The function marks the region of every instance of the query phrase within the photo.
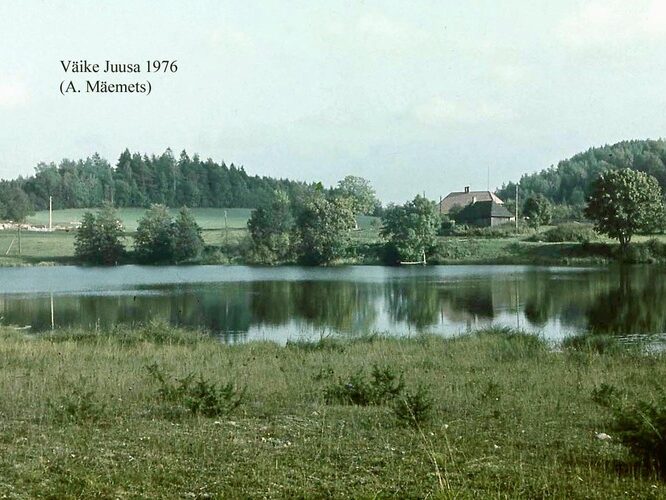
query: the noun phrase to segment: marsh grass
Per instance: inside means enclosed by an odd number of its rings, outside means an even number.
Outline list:
[[[254,497],[365,497],[564,498],[665,497],[666,488],[655,465],[635,460],[613,432],[608,412],[593,401],[592,390],[603,383],[642,401],[657,401],[656,381],[665,380],[666,364],[662,354],[640,355],[618,351],[553,351],[541,342],[510,331],[492,331],[448,340],[428,335],[412,339],[373,338],[372,342],[348,342],[341,349],[313,348],[305,344],[282,347],[268,341],[226,346],[195,333],[181,332],[169,338],[195,338],[195,342],[165,342],[163,337],[138,334],[136,329],[110,335],[25,337],[15,332],[0,329],[0,492],[9,498]],[[361,406],[324,401],[325,387],[362,371],[368,381],[373,366],[387,367],[404,377],[405,394],[415,394],[419,386],[427,387],[428,419],[421,425],[403,425],[392,404]],[[185,409],[166,419],[158,383],[146,373],[146,366],[157,364],[172,385],[194,373],[213,383],[248,387],[243,402],[231,411],[211,417]],[[603,441],[595,438],[598,432],[608,432],[614,439]]]

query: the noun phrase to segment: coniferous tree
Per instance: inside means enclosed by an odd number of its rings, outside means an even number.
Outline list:
[[[202,229],[196,222],[190,211],[184,206],[179,212],[174,224],[174,236],[175,240],[174,244],[175,260],[179,262],[198,257],[201,253],[204,246],[204,242],[201,235]]]
[[[95,217],[92,212],[87,211],[83,215],[80,225],[76,232],[74,245],[76,258],[80,261],[86,263],[95,263],[98,258],[96,224]]]
[[[117,211],[109,204],[104,204],[102,208],[98,213],[95,220],[97,233],[97,242],[100,258],[100,263],[107,265],[116,265],[125,252],[124,246],[122,242],[124,235],[123,227],[119,219]]]

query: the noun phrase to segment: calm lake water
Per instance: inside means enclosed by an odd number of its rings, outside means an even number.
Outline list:
[[[302,268],[298,267],[260,268],[232,266],[154,267],[129,266],[107,269],[68,267],[0,269],[0,324],[28,325],[36,332],[67,326],[104,327],[116,324],[135,324],[158,318],[176,325],[201,327],[230,342],[267,339],[283,342],[289,338],[315,338],[330,334],[356,335],[371,332],[384,332],[401,335],[429,332],[450,336],[491,325],[517,327],[555,340],[585,331],[629,335],[664,333],[666,329],[666,270],[655,266],[589,269],[521,266],[445,266],[388,268],[384,267]]]

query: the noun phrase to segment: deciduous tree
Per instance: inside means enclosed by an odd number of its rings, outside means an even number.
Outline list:
[[[394,255],[397,260],[408,261],[418,261],[425,258],[434,248],[436,241],[436,236],[440,221],[439,215],[433,202],[417,194],[414,199],[401,206],[391,206],[387,208],[382,218],[383,226],[380,234],[387,239],[388,255]]]
[[[287,260],[291,252],[291,236],[294,223],[289,199],[286,193],[282,191],[276,191],[271,202],[254,210],[247,224],[252,242],[255,259],[264,264],[274,264]]]
[[[648,232],[663,228],[664,220],[664,205],[662,191],[656,179],[648,174],[629,169],[609,171],[599,176],[593,185],[593,189],[585,212],[586,216],[595,222],[595,230],[612,238],[618,239],[622,248],[626,249],[634,234],[638,232]]]
[[[134,240],[134,247],[137,258],[140,262],[147,263],[158,263],[171,262],[175,260],[175,240],[174,227],[171,216],[165,206],[156,204],[150,208],[139,222]]]
[[[529,222],[529,225],[536,229],[541,225],[546,225],[550,223],[552,218],[552,208],[550,203],[543,195],[540,194],[534,195],[527,198],[523,206],[523,215],[527,217]]]
[[[350,243],[350,232],[355,224],[355,215],[349,199],[335,197],[331,199],[327,198],[321,190],[315,190],[304,202],[298,212],[296,224],[297,252],[300,261],[306,264],[320,265],[329,263],[343,256]]]

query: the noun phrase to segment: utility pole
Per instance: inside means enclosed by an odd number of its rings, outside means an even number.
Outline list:
[[[224,239],[226,245],[228,242],[228,227],[227,214],[227,210],[224,210],[224,219],[225,235]]]
[[[518,184],[516,184],[515,189],[515,227],[517,233],[518,231]]]
[[[52,230],[52,196],[49,196],[49,232],[53,231]]]
[[[22,248],[21,245],[21,225],[19,225],[18,228],[18,254],[21,255]]]

